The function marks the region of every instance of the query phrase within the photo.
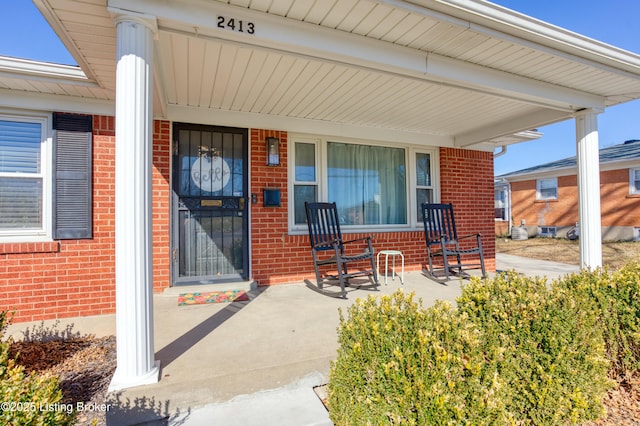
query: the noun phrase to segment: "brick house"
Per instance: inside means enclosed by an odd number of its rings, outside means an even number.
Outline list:
[[[578,204],[579,206],[576,166],[576,157],[570,157],[501,175],[497,177],[496,190],[496,206],[501,205],[504,210],[496,212],[496,235],[507,235],[511,226],[520,226],[523,221],[530,236],[539,235],[565,237],[568,230],[575,226],[579,219]],[[630,140],[623,143],[599,149],[602,240],[608,241],[640,239],[640,140]]]
[[[589,167],[597,150],[597,115],[608,107],[640,97],[640,57],[483,1],[383,2],[368,0],[329,3],[273,0],[268,7],[239,0],[154,2],[147,0],[33,0],[79,64],[75,67],[0,57],[0,211],[0,261],[1,309],[15,309],[16,321],[116,313],[118,368],[114,377],[115,389],[158,379],[153,356],[152,293],[183,284],[222,289],[228,282],[253,282],[263,286],[313,279],[312,263],[301,206],[309,199],[336,201],[345,209],[359,209],[363,220],[345,223],[343,231],[353,237],[372,233],[376,249],[402,249],[408,271],[421,269],[425,254],[419,204],[427,200],[454,203],[460,233],[481,231],[488,270],[495,270],[493,199],[493,152],[498,147],[527,139],[517,135],[550,123],[576,119],[576,144],[587,151],[578,166]],[[600,216],[596,207],[584,208],[588,217]],[[598,182],[586,181],[581,190],[587,193]],[[598,245],[599,241],[584,237],[585,244]],[[594,233],[585,225],[584,236]]]

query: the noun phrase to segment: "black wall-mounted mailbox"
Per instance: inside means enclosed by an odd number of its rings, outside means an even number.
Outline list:
[[[264,207],[280,207],[280,189],[270,189],[266,188],[263,195],[264,203],[263,202]]]

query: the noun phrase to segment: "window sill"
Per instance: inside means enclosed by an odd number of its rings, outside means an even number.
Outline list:
[[[413,232],[418,231],[423,232],[424,230],[423,226],[414,227],[403,225],[405,226],[393,227],[382,227],[378,228],[372,227],[365,227],[361,226],[357,227],[352,227],[341,225],[341,230],[342,234],[371,234],[380,233],[403,232]],[[289,229],[288,234],[292,236],[299,235],[308,236],[308,229]]]
[[[556,198],[552,198],[554,199],[537,199],[533,202],[536,203],[541,203],[554,202],[558,202],[558,199]]]
[[[640,198],[640,193],[635,193],[637,194],[629,194],[625,197],[628,198]]]
[[[56,253],[60,251],[60,243],[57,241],[50,241],[48,242],[24,242],[4,243],[0,243],[0,255],[15,254],[51,253]]]

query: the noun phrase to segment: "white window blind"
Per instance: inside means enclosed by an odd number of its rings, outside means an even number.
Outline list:
[[[541,179],[537,180],[537,199],[542,200],[557,199],[558,193],[557,178],[550,178],[548,179]]]
[[[0,120],[0,231],[5,231],[31,229],[37,230],[43,227],[43,177],[41,173],[42,128],[40,123],[8,120]]]
[[[640,169],[630,169],[630,193],[633,194],[640,194]]]

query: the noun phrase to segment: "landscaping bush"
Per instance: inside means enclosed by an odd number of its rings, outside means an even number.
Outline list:
[[[332,364],[328,389],[328,400],[331,419],[336,425],[356,425],[405,424],[414,425],[479,424],[494,424],[504,422],[504,408],[501,403],[502,384],[497,374],[485,366],[482,334],[466,316],[460,315],[449,304],[442,302],[426,310],[413,300],[413,296],[397,292],[390,296],[382,296],[378,302],[374,297],[357,301],[348,311],[347,320],[340,312],[339,343],[338,359]]]
[[[516,423],[542,425],[574,424],[588,420],[597,419],[603,412],[602,398],[611,384],[607,377],[609,364],[605,356],[602,330],[598,325],[598,317],[591,300],[569,291],[561,286],[548,286],[545,279],[523,277],[513,273],[499,275],[494,279],[483,281],[476,279],[464,287],[462,295],[457,301],[460,313],[468,315],[469,319],[484,332],[487,358],[487,363],[495,366],[506,389],[504,404],[509,415]]]
[[[598,328],[603,330],[603,334],[607,357],[611,363],[611,375],[621,381],[630,376],[640,372],[640,264],[632,261],[613,273],[598,269],[594,271],[588,270],[567,277],[557,284],[562,288],[581,297],[586,297],[592,302],[589,306],[596,314],[598,318]]]
[[[22,425],[68,425],[73,423],[74,417],[70,407],[62,403],[62,393],[59,388],[57,379],[53,377],[42,377],[33,373],[28,375],[24,373],[24,368],[9,358],[9,343],[5,341],[0,341],[0,401],[2,405],[0,409],[0,424],[17,426]],[[0,339],[7,325],[7,313],[3,311],[0,315]]]
[[[607,377],[608,367],[595,301],[564,286],[548,286],[545,280],[524,278],[513,273],[486,280],[473,279],[463,290],[456,309],[443,302],[425,310],[402,292],[376,299],[358,300],[348,311],[347,319],[340,313],[338,357],[331,366],[328,401],[331,419],[336,425],[426,424],[528,424],[543,425],[574,424],[598,418],[603,413],[602,398],[611,384]]]

